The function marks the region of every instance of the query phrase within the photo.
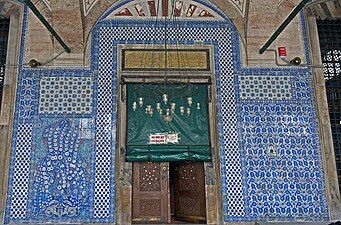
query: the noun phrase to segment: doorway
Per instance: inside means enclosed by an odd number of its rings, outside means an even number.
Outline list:
[[[3,94],[5,70],[6,58],[8,42],[9,32],[10,23],[10,19],[4,18],[0,18],[0,110],[1,112],[2,94]]]
[[[170,73],[168,79],[164,80],[163,71],[159,72],[159,68],[149,68],[147,64],[142,64],[149,69],[145,73],[142,68],[134,66],[131,54],[142,53],[147,55],[155,51],[142,46],[137,48],[121,46],[120,51],[122,58],[120,77],[122,82],[120,86],[121,100],[120,112],[122,116],[120,134],[120,139],[124,155],[125,174],[122,174],[122,179],[129,183],[120,196],[131,196],[128,202],[121,202],[124,213],[124,217],[118,214],[120,221],[125,224],[136,223],[151,224],[194,224],[219,223],[219,206],[218,185],[216,185],[216,166],[211,157],[216,155],[217,146],[216,139],[215,102],[214,69],[211,65],[213,50],[209,46],[180,48],[179,54],[170,54],[169,57],[181,57],[184,52],[203,55],[206,60],[201,63],[204,70],[199,70],[197,75],[191,74],[187,76],[182,72],[186,67],[181,66]],[[144,76],[144,80],[139,79],[139,73]],[[135,73],[130,67],[141,72]],[[165,54],[161,48],[160,54]],[[210,208],[209,213],[205,208]],[[174,58],[175,62],[180,60]],[[213,119],[209,119],[211,114]]]
[[[132,207],[133,223],[170,223],[174,224],[189,223],[206,223],[206,202],[205,185],[204,162],[172,162],[168,163],[148,162],[137,162],[133,164],[133,190],[132,199],[133,203]]]

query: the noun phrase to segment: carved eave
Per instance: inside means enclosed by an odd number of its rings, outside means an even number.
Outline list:
[[[322,0],[312,1],[308,6],[307,4],[306,8],[307,16],[314,17],[322,19],[334,19],[341,18],[341,0],[328,0],[330,1]]]
[[[245,14],[247,10],[247,0],[229,0],[229,2],[231,2],[237,9],[240,13],[243,18],[245,17]]]
[[[99,0],[84,0],[82,1],[83,5],[83,12],[84,16],[87,16],[91,10],[98,1]]]

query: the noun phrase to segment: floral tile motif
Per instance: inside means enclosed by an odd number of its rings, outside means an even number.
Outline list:
[[[327,205],[325,198],[320,192],[323,188],[323,173],[320,162],[319,141],[317,137],[316,115],[313,106],[306,104],[279,104],[269,103],[261,104],[254,103],[241,105],[241,119],[242,123],[241,127],[242,133],[245,176],[245,182],[249,207],[249,212],[250,218],[254,218],[258,220],[273,221],[281,221],[284,217],[288,220],[323,220],[327,219],[326,209]]]
[[[47,217],[51,220],[64,217],[82,217],[89,208],[89,185],[90,171],[87,169],[91,166],[90,161],[84,152],[84,140],[81,139],[79,129],[80,129],[78,120],[63,119],[52,122],[44,129],[42,129],[43,132],[36,135],[36,143],[42,147],[35,151],[34,155],[37,160],[34,164],[34,174],[32,204],[33,207],[32,214],[35,218],[42,218]]]

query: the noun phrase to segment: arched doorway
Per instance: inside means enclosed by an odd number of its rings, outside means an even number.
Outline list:
[[[222,220],[221,205],[228,203],[222,201],[221,182],[225,187],[227,177],[232,182],[241,183],[241,169],[237,136],[237,125],[233,67],[239,63],[239,51],[238,36],[232,23],[213,6],[203,1],[180,1],[176,2],[168,1],[136,1],[117,4],[111,11],[104,14],[96,26],[94,47],[99,49],[98,72],[99,86],[105,86],[109,83],[113,83],[111,92],[99,89],[98,94],[109,97],[114,94],[118,105],[117,113],[113,113],[117,125],[118,147],[116,153],[116,210],[117,222],[121,224],[128,224],[134,221],[134,207],[142,209],[150,213],[150,217],[137,218],[136,222],[171,222],[171,216],[172,210],[171,197],[172,180],[177,176],[174,171],[178,171],[179,165],[166,160],[155,166],[150,158],[141,164],[127,161],[127,155],[130,151],[127,147],[127,131],[129,127],[127,120],[127,108],[133,107],[128,103],[127,86],[131,83],[165,84],[165,76],[174,83],[192,84],[206,82],[209,101],[207,102],[208,112],[210,150],[211,158],[207,162],[201,163],[201,167],[203,206],[202,220],[196,220],[196,222],[218,223]],[[128,63],[123,51],[150,51],[154,62],[159,58],[154,56],[156,51],[166,51],[170,50],[195,51],[202,49],[209,52],[206,63],[210,68],[206,71],[191,70],[191,66],[181,63],[176,66],[179,71],[173,68],[165,75],[165,68],[157,68],[153,65],[148,64],[148,53],[135,54],[135,61]],[[165,191],[159,193],[159,197],[147,197],[153,200],[150,207],[138,200],[134,200],[134,190],[140,183],[134,184],[134,180],[149,164],[151,171],[158,171],[158,181],[164,176],[168,176]],[[218,151],[224,146],[228,146],[229,150],[235,158],[236,167],[226,167],[224,153]],[[243,185],[237,185],[236,191],[233,195],[235,207],[237,213],[239,205],[243,205],[243,198],[241,189]],[[223,131],[223,126],[230,126],[231,132],[228,139],[223,140],[218,134],[218,130]],[[103,101],[98,103],[98,108],[112,109]],[[166,207],[156,206],[162,198],[169,199],[164,203]],[[222,107],[217,110],[217,103]],[[147,175],[153,176],[147,170]],[[222,178],[220,171],[224,171]],[[101,113],[96,114],[101,118]],[[224,118],[218,115],[224,114]]]

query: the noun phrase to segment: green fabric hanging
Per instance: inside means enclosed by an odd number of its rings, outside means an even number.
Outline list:
[[[132,162],[143,162],[147,161],[156,162],[181,161],[211,161],[209,134],[209,130],[207,106],[207,90],[206,85],[166,85],[146,84],[127,84],[127,111],[128,115],[127,140],[127,149],[126,160]],[[169,115],[173,116],[170,122],[165,121],[165,116],[169,108]],[[167,94],[168,102],[164,103],[163,98],[163,94]],[[175,108],[174,113],[171,112],[171,103],[175,103]],[[192,106],[188,104],[187,97],[192,97]],[[162,116],[157,109],[157,102],[162,110]],[[139,98],[143,98],[143,104],[141,108],[139,102]],[[180,106],[184,107],[183,116],[180,111]],[[152,114],[146,109],[149,105],[152,110]],[[190,112],[188,116],[187,112],[188,108]],[[174,138],[170,140],[165,137]]]

